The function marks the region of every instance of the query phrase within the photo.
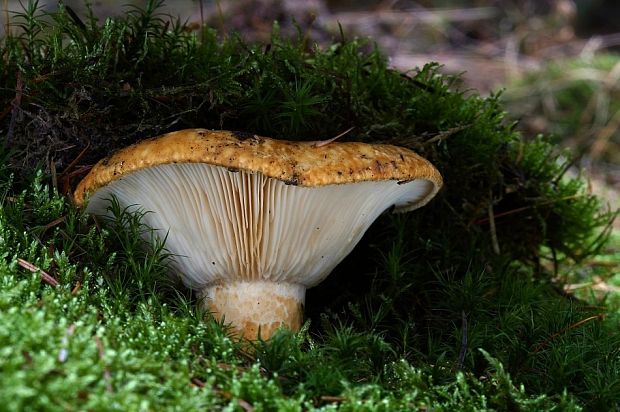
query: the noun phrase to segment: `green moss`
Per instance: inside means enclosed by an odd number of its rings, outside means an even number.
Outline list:
[[[416,408],[484,410],[549,410],[608,409],[618,405],[618,335],[616,314],[561,292],[556,269],[578,273],[578,264],[603,249],[612,213],[601,213],[599,201],[587,193],[581,180],[564,176],[570,162],[543,138],[525,143],[506,118],[498,97],[467,96],[454,88],[454,79],[439,75],[436,63],[402,74],[390,69],[378,50],[359,40],[336,39],[331,45],[308,47],[303,37],[284,40],[275,29],[270,45],[248,44],[234,35],[219,40],[208,28],[196,33],[158,14],[158,2],[150,2],[145,10],[132,9],[125,17],[98,22],[90,15],[81,20],[64,9],[44,17],[33,2],[14,19],[24,30],[0,42],[0,128],[7,142],[0,168],[0,318],[0,400],[9,408],[125,410],[243,408],[248,402],[256,410],[299,410],[317,407],[348,410],[410,410]],[[167,253],[163,242],[144,243],[152,232],[113,202],[114,220],[99,223],[74,208],[63,194],[80,175],[78,168],[141,138],[187,127],[225,128],[290,139],[325,139],[354,127],[342,140],[382,141],[411,147],[433,161],[444,175],[445,188],[429,206],[408,215],[383,215],[355,250],[323,284],[307,293],[307,324],[298,335],[283,332],[251,349],[229,337],[226,328],[199,313],[195,296],[167,277]],[[52,289],[21,266],[26,261],[52,274],[61,285]]]

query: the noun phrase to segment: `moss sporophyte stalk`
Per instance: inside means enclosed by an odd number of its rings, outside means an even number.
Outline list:
[[[315,44],[303,33],[286,39],[275,29],[268,43],[250,43],[235,35],[219,36],[211,28],[194,29],[161,13],[161,2],[149,1],[143,10],[131,7],[120,16],[99,21],[92,13],[70,13],[64,5],[47,13],[30,0],[22,11],[8,16],[12,28],[0,41],[0,135],[5,143],[0,150],[0,405],[7,411],[72,409],[175,410],[249,409],[262,410],[418,410],[617,410],[620,379],[620,335],[613,300],[573,294],[563,283],[571,278],[586,284],[592,274],[604,277],[607,266],[592,262],[605,246],[614,212],[604,212],[581,178],[567,172],[572,162],[544,138],[524,140],[495,96],[483,97],[457,89],[458,78],[442,75],[435,62],[403,73],[390,68],[382,53],[366,41],[337,34],[329,44]],[[240,131],[231,136],[249,145],[255,135],[304,145],[344,134],[332,143],[316,145],[323,150],[354,142],[411,148],[442,173],[443,187],[428,205],[412,213],[365,216],[374,222],[345,257],[320,284],[306,291],[304,321],[298,333],[281,330],[246,347],[227,323],[207,317],[199,308],[204,297],[169,275],[180,262],[160,224],[147,224],[152,208],[135,209],[108,195],[106,217],[94,217],[74,204],[72,192],[96,162],[138,142],[175,131],[197,129]],[[251,191],[257,178],[238,164],[211,171],[210,179],[225,175],[239,191]],[[267,183],[291,198],[302,194],[304,174],[292,173],[279,183]],[[201,267],[223,266],[226,260],[209,250]],[[194,162],[170,173],[196,176]],[[316,236],[333,226],[324,222],[304,233]],[[237,259],[250,267],[259,260],[245,253]],[[231,220],[245,226],[255,214],[243,214]],[[232,239],[223,235],[213,250],[224,250]],[[392,170],[389,160],[372,170],[373,174]],[[41,280],[44,271],[59,284],[55,287]],[[432,175],[424,176],[430,187],[438,186]],[[381,186],[378,180],[354,183]],[[375,196],[357,196],[380,203]],[[339,206],[346,211],[354,201]]]

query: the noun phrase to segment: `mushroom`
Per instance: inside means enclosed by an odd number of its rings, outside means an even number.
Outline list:
[[[197,291],[203,305],[207,310],[231,323],[236,332],[248,339],[269,338],[280,325],[296,331],[301,326],[306,289],[320,283],[354,247],[374,220],[392,206],[395,212],[409,211],[426,205],[442,186],[442,176],[429,162],[408,149],[389,145],[352,142],[299,142],[271,139],[246,133],[192,129],[170,133],[129,146],[98,162],[76,188],[74,197],[78,205],[86,204],[87,212],[106,216],[110,198],[114,196],[123,207],[151,212],[144,215],[144,222],[166,238],[166,247],[174,256],[171,266],[187,287]]]

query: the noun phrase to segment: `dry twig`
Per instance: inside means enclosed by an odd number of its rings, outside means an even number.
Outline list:
[[[570,330],[575,329],[593,320],[603,320],[607,315],[603,313],[595,315],[581,320],[557,332],[541,343],[537,345],[534,350],[534,354],[539,352],[552,341],[563,335]]]
[[[59,282],[53,277],[43,270],[37,266],[23,259],[19,258],[17,260],[18,265],[28,270],[33,273],[40,272],[41,277],[42,281],[53,287],[59,286]]]
[[[73,295],[76,295],[79,291],[81,288],[81,282],[79,281],[77,281],[75,286],[74,287],[71,291],[72,296]]]
[[[343,136],[347,134],[355,128],[356,127],[350,127],[350,128],[341,133],[336,136],[326,140],[320,141],[315,142],[314,147],[318,148],[319,147],[325,146],[333,142]]]
[[[342,402],[347,399],[341,396],[337,396],[323,395],[318,398],[322,401],[327,402],[338,403]]]

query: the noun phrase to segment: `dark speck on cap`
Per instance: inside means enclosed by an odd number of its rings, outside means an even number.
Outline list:
[[[245,132],[239,131],[232,131],[232,133],[237,139],[242,140],[246,140],[252,138],[253,138],[256,136],[252,133]]]

